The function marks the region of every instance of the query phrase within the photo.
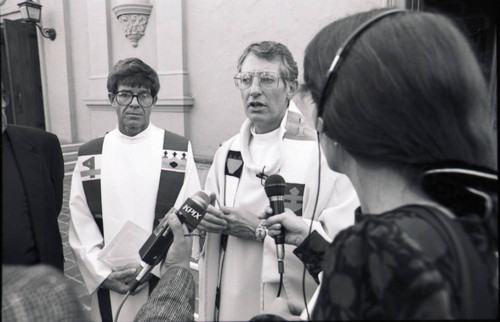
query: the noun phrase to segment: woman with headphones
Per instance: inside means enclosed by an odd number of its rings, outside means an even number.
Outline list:
[[[498,264],[496,240],[497,212],[496,171],[491,170],[496,164],[493,131],[490,125],[487,87],[479,65],[466,38],[449,19],[437,14],[407,11],[400,9],[379,9],[354,15],[334,22],[322,29],[308,45],[304,61],[305,85],[316,106],[316,122],[321,144],[331,169],[347,175],[356,189],[361,205],[356,216],[356,224],[344,230],[329,244],[287,212],[269,218],[265,224],[273,237],[284,227],[286,242],[299,246],[294,253],[302,259],[311,274],[324,273],[318,298],[310,317],[315,320],[496,318]]]

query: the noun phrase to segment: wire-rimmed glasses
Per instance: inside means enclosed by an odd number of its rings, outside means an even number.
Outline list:
[[[279,84],[279,79],[281,78],[277,73],[273,72],[262,71],[260,72],[241,72],[235,75],[234,79],[235,85],[241,90],[249,88],[253,82],[254,77],[258,78],[260,86],[266,89],[276,89]]]

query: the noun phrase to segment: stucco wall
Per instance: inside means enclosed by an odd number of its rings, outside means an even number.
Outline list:
[[[334,20],[352,13],[386,5],[386,1],[380,0],[249,0],[242,1],[229,0],[185,0],[186,7],[187,51],[190,89],[195,100],[194,108],[189,116],[191,130],[188,134],[192,141],[197,155],[212,156],[220,143],[238,132],[239,128],[245,117],[239,90],[234,86],[233,77],[236,73],[237,60],[244,48],[252,42],[266,40],[279,41],[286,45],[291,51],[299,65],[299,77],[302,77],[302,64],[305,48],[317,31]]]
[[[93,48],[96,36],[88,33],[93,29],[88,24],[96,23],[91,6],[103,0],[68,1],[68,21],[71,31],[72,69],[74,73],[74,95],[77,141],[85,141],[101,134],[106,130],[114,127],[115,117],[112,110],[103,106],[86,106],[85,99],[106,99],[105,80],[88,79],[94,74],[91,66],[96,55],[107,55],[110,66],[119,59],[134,56],[142,59],[161,73],[184,68],[187,72],[187,84],[183,94],[194,97],[194,104],[191,111],[187,113],[184,128],[177,130],[174,125],[183,121],[179,120],[170,123],[166,121],[179,115],[153,112],[152,117],[156,124],[184,134],[192,141],[196,155],[210,159],[221,142],[236,133],[245,117],[239,92],[233,85],[233,77],[236,72],[237,59],[244,47],[253,41],[268,40],[280,41],[288,46],[299,64],[299,75],[302,75],[303,52],[309,41],[321,27],[334,20],[352,13],[386,5],[386,0],[315,0],[311,1],[297,0],[183,0],[180,26],[172,26],[173,29],[182,27],[184,64],[177,68],[171,65],[168,58],[159,53],[158,46],[174,47],[180,44],[168,43],[171,36],[158,33],[159,19],[165,19],[164,13],[159,12],[158,0],[148,1],[154,6],[144,35],[137,48],[133,48],[123,34],[121,27],[112,10],[112,6],[122,0],[109,0],[99,9],[106,8],[106,25],[108,36],[101,41],[106,41],[108,48]],[[168,96],[169,79],[163,76],[161,94]]]
[[[236,133],[245,117],[239,93],[233,83],[238,58],[243,49],[253,41],[272,40],[281,42],[288,46],[299,65],[299,79],[302,75],[303,53],[309,41],[320,28],[332,21],[349,14],[387,5],[387,0],[88,0],[81,1],[40,0],[42,6],[42,25],[57,29],[57,38],[53,41],[38,36],[47,130],[58,135],[62,143],[83,142],[101,135],[115,127],[116,117],[107,99],[106,78],[113,63],[125,57],[139,57],[156,69],[160,75],[161,87],[159,97],[163,105],[154,109],[152,119],[155,124],[185,135],[192,141],[195,153],[199,157],[210,160],[220,143]],[[151,3],[153,7],[144,37],[140,39],[138,47],[132,47],[130,41],[126,38],[112,9],[114,5],[129,2]],[[17,0],[8,0],[1,7],[1,16],[16,20]]]

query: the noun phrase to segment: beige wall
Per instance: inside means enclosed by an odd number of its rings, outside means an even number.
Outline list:
[[[126,57],[139,57],[158,71],[162,87],[159,94],[159,106],[155,107],[152,118],[155,124],[186,136],[192,141],[197,157],[210,159],[220,143],[236,133],[245,117],[238,90],[234,87],[233,82],[238,56],[250,42],[265,40],[279,41],[288,46],[299,64],[299,77],[302,78],[302,63],[304,50],[309,41],[318,30],[329,22],[349,14],[387,5],[388,0],[102,0],[42,0],[42,25],[57,29],[57,38],[53,42],[38,35],[47,130],[58,135],[62,143],[82,142],[101,135],[115,127],[116,117],[107,100],[106,77],[113,62]],[[112,9],[114,5],[128,2],[151,3],[153,7],[145,35],[134,49],[125,35]],[[0,8],[1,18],[18,19],[17,4],[20,0],[7,0]]]
[[[186,2],[187,26],[187,48],[190,86],[195,100],[195,106],[190,115],[191,130],[189,134],[198,154],[212,156],[220,142],[227,139],[238,132],[239,128],[245,117],[239,90],[234,86],[233,77],[236,73],[237,60],[244,48],[252,42],[266,40],[279,41],[286,45],[292,53],[299,66],[299,77],[302,78],[302,64],[305,48],[317,31],[330,22],[351,13],[385,5],[386,1],[376,0],[369,1],[365,0],[261,0],[245,1],[223,0],[190,0]]]

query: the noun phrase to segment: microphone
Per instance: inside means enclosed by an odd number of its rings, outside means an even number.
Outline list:
[[[173,242],[174,237],[166,219],[170,213],[175,212],[181,223],[185,223],[191,233],[198,225],[203,218],[210,203],[211,199],[210,195],[205,191],[197,191],[192,197],[187,199],[178,211],[173,206],[160,222],[146,242],[143,245],[139,251],[141,259],[146,264],[131,285],[130,293],[136,290],[136,289],[150,272],[166,255]]]
[[[281,175],[275,174],[268,177],[265,182],[264,188],[267,195],[269,199],[271,208],[272,208],[273,212],[271,216],[285,212],[284,211],[284,196],[286,189],[286,183],[284,179]],[[277,254],[278,264],[278,270],[281,275],[284,271],[284,263],[283,261],[285,253],[284,246],[284,233],[282,228],[280,234],[275,237],[276,250]]]

